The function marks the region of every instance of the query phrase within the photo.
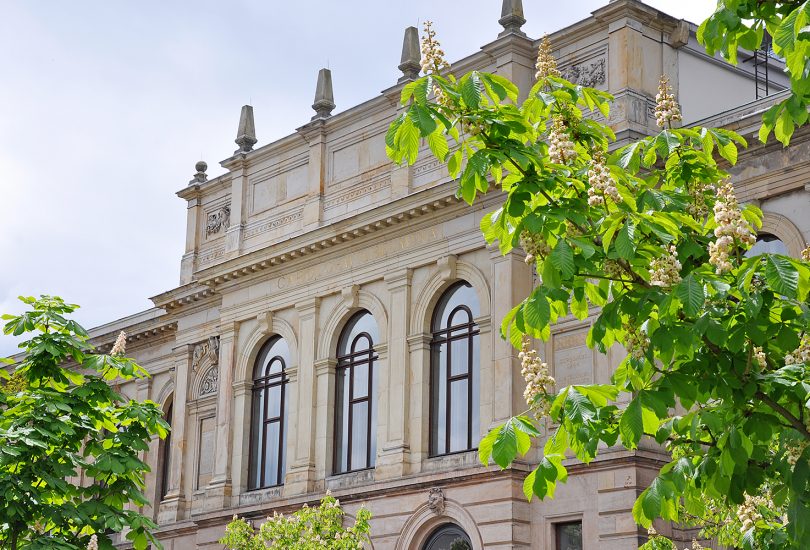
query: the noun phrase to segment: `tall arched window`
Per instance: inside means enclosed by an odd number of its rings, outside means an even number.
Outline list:
[[[379,340],[378,327],[372,315],[366,311],[360,311],[351,318],[344,329],[339,340],[337,354],[335,444],[334,469],[335,474],[374,467],[376,452],[376,386],[375,365],[377,357],[373,344]]]
[[[474,320],[479,314],[478,298],[473,288],[467,282],[460,282],[448,289],[438,302],[433,316],[431,352],[431,371],[430,454],[434,456],[473,449],[479,443],[479,372],[480,354],[479,329]]]
[[[770,233],[761,232],[757,236],[755,244],[745,253],[745,257],[751,257],[763,254],[777,254],[786,256],[790,255],[787,247],[783,241],[776,236]]]
[[[249,482],[252,489],[281,485],[284,480],[285,464],[286,400],[287,368],[290,363],[290,353],[288,345],[283,338],[275,337],[265,344],[258,354],[255,366],[253,382],[250,469]]]
[[[171,467],[171,437],[172,433],[170,429],[167,435],[160,443],[159,447],[160,465],[158,483],[158,493],[159,501],[163,500],[167,493],[169,488],[169,479]],[[170,400],[165,409],[164,418],[171,428],[173,409],[173,400]]]

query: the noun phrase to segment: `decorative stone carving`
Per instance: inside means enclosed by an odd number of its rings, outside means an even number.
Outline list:
[[[205,341],[200,343],[195,346],[192,355],[192,370],[195,371],[199,368],[203,361],[207,359],[210,363],[214,365],[218,364],[218,353],[219,341],[218,337],[210,337]]]
[[[343,298],[344,306],[348,309],[352,309],[358,306],[359,300],[359,285],[351,285],[346,287],[341,290],[342,300]]]
[[[216,393],[218,388],[218,365],[213,365],[203,376],[200,384],[198,396],[202,397]]]
[[[210,236],[228,228],[230,224],[230,205],[225,205],[214,211],[207,214],[206,236]]]
[[[443,515],[445,508],[445,499],[442,488],[435,487],[431,488],[428,494],[428,507],[431,511],[437,515]]]
[[[592,87],[606,82],[606,58],[600,58],[594,61],[573,65],[562,70],[563,77],[575,83],[583,86]]]
[[[437,267],[443,281],[447,282],[456,278],[456,271],[457,255],[448,255],[437,259]]]

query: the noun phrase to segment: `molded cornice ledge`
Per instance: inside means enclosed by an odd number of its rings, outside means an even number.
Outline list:
[[[607,5],[592,12],[594,19],[603,24],[608,24],[625,18],[635,20],[645,25],[667,33],[674,31],[680,23],[680,20],[636,0],[614,0]]]

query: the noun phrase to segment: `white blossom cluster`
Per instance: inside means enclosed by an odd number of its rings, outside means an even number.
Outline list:
[[[718,190],[716,202],[714,206],[714,219],[717,225],[714,231],[716,241],[709,243],[710,264],[714,265],[717,274],[722,274],[731,270],[730,256],[735,246],[735,241],[743,245],[754,245],[755,238],[749,224],[743,218],[731,182],[727,180]]]
[[[694,218],[700,220],[704,220],[709,212],[706,202],[705,194],[708,190],[714,192],[716,189],[712,183],[697,182],[690,185],[688,189],[691,201],[687,207],[688,214]]]
[[[810,362],[810,335],[805,334],[801,339],[799,347],[795,350],[785,356],[785,364],[788,365],[805,364]]]
[[[98,542],[97,535],[93,534],[90,539],[87,546],[87,550],[98,550]]]
[[[604,261],[604,266],[603,268],[605,276],[612,279],[621,279],[624,273],[624,271],[620,264],[616,260],[608,259]]]
[[[791,466],[795,466],[798,460],[810,443],[806,440],[799,441],[785,442],[786,460]]]
[[[806,248],[801,251],[801,257],[803,261],[810,262],[810,243]]]
[[[655,111],[656,121],[658,126],[664,128],[673,121],[678,121],[682,120],[681,112],[673,94],[667,77],[662,75],[659,83],[658,92],[656,96],[656,102]]]
[[[562,116],[557,115],[553,118],[551,127],[548,138],[549,142],[549,157],[552,162],[558,164],[565,164],[566,161],[573,161],[577,155],[574,143],[571,139],[566,127],[565,121]]]
[[[551,248],[541,235],[538,235],[531,233],[527,230],[523,230],[520,235],[520,245],[526,253],[525,262],[529,265],[533,264],[538,258],[544,258],[551,253]]]
[[[595,150],[592,155],[592,159],[588,173],[588,178],[590,186],[588,190],[588,204],[591,206],[596,206],[604,204],[606,197],[614,202],[620,202],[621,198],[615,183],[606,164],[604,153],[600,150]]]
[[[678,254],[675,245],[670,245],[665,249],[665,253],[661,256],[652,260],[649,268],[650,278],[650,283],[655,286],[664,287],[671,287],[681,282],[680,270],[683,267],[678,259]]]
[[[762,496],[753,496],[746,494],[744,502],[737,508],[737,516],[742,525],[742,530],[744,534],[755,525],[757,521],[761,520],[762,516],[757,509],[758,506],[768,506],[768,500]]]
[[[529,342],[524,340],[519,357],[521,361],[521,374],[524,378],[526,382],[526,387],[524,391],[524,397],[527,403],[535,412],[539,416],[547,416],[550,405],[550,401],[546,399],[535,399],[540,395],[546,395],[550,393],[556,381],[549,375],[548,365],[538,357],[536,350],[530,349]]]
[[[623,323],[623,328],[627,333],[626,339],[624,345],[625,347],[633,358],[639,360],[644,359],[645,356],[650,344],[649,338],[644,330],[635,326],[635,324],[631,322]]]
[[[691,546],[691,550],[705,550],[703,546],[695,539],[693,538]],[[684,550],[690,550],[685,548]]]
[[[115,356],[123,356],[126,352],[126,333],[123,331],[121,331],[118,336],[110,352],[110,355]]]
[[[424,33],[421,40],[421,67],[424,74],[439,74],[445,71],[450,67],[444,58],[445,54],[436,38],[436,32],[433,30],[431,21],[425,21],[423,27]]]
[[[561,75],[560,71],[558,70],[556,61],[551,52],[552,52],[551,44],[547,34],[541,40],[538,50],[538,54],[535,66],[537,70],[534,77],[538,80],[549,76],[560,77]]]
[[[767,359],[762,347],[756,346],[753,349],[753,357],[756,361],[762,370],[763,369],[767,368]]]

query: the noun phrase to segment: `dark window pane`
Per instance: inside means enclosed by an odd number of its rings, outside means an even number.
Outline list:
[[[450,375],[454,376],[468,373],[470,364],[468,351],[469,343],[467,338],[452,340],[450,346],[450,352],[451,362],[450,366],[451,370]]]
[[[469,538],[463,530],[455,525],[445,525],[436,530],[432,536],[428,540],[424,547],[424,550],[472,550],[472,545]]]
[[[582,522],[571,522],[569,523],[558,524],[555,526],[557,547],[556,550],[582,550]]]
[[[431,431],[432,449],[432,455],[444,454],[447,452],[445,443],[447,418],[446,413],[446,376],[447,344],[442,344],[433,349],[433,364],[431,380],[431,392],[433,396],[431,404],[432,409],[431,416],[432,427]]]
[[[282,389],[280,385],[276,385],[267,389],[268,398],[267,419],[279,417],[281,410],[281,395]]]
[[[474,318],[480,315],[480,311],[477,294],[471,286],[466,283],[460,283],[455,286],[451,287],[442,297],[437,304],[434,316],[433,327],[433,332],[452,326],[449,324],[451,313],[460,305],[466,306],[471,312]],[[452,317],[454,324],[461,322],[465,323],[469,322],[465,313],[458,313]]]
[[[279,483],[278,478],[278,462],[279,458],[278,454],[279,444],[279,428],[280,426],[278,422],[273,422],[266,425],[267,457],[265,464],[264,479],[264,485],[267,486],[277,485]]]
[[[369,363],[361,363],[354,366],[353,370],[354,374],[353,393],[352,398],[355,399],[366,397],[368,396],[368,385],[369,381],[368,379]]]
[[[360,469],[368,466],[367,458],[368,446],[368,428],[369,424],[368,411],[368,403],[364,401],[353,405],[352,434],[351,465],[351,469]]]
[[[472,374],[471,372],[472,388],[471,417],[472,421],[471,432],[471,442],[473,447],[477,447],[480,440],[480,374],[479,370],[480,360],[480,339],[477,334],[473,338]]]
[[[453,452],[468,449],[468,384],[467,380],[463,379],[451,382],[450,431],[450,447],[449,452]]]

